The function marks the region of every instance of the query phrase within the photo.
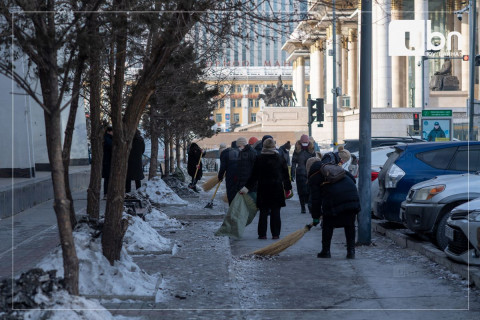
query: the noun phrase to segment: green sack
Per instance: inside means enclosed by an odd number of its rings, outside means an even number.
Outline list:
[[[171,175],[176,178],[182,182],[185,182],[185,176],[183,172],[180,168],[176,167],[174,173]]]
[[[215,233],[216,236],[228,236],[236,239],[240,239],[242,237],[245,227],[251,223],[255,217],[257,210],[256,203],[251,196],[256,197],[256,193],[250,193],[246,195],[237,194],[233,200],[225,217],[221,226]]]

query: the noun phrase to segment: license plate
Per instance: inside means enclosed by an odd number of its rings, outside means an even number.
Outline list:
[[[454,229],[450,227],[447,225],[445,228],[445,236],[451,240],[455,239],[454,238]]]

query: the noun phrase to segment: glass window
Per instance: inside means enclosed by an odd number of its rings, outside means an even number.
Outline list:
[[[445,148],[428,151],[416,154],[416,157],[423,162],[435,168],[440,169],[447,169],[448,166],[458,147],[451,147],[449,148]]]
[[[253,92],[253,88],[250,84],[248,87],[248,92],[251,93]]]
[[[236,100],[234,99],[232,99],[231,102],[231,108],[235,108],[236,107],[235,104]]]
[[[237,106],[236,104],[237,108],[241,108],[242,106],[242,100],[241,99],[237,99]]]
[[[462,171],[480,171],[480,147],[475,146],[471,146],[469,151],[467,146],[463,147],[459,147],[456,153],[452,162],[449,167],[449,170]],[[470,163],[468,162],[470,156]]]
[[[256,85],[254,87],[254,92],[259,92],[259,87],[260,86]]]
[[[241,85],[237,85],[237,92],[239,93],[243,92],[242,91]]]
[[[251,113],[251,122],[256,122],[256,113]]]
[[[248,104],[249,108],[252,108],[253,106],[253,99],[248,99]]]
[[[239,113],[234,113],[233,117],[233,121],[235,122],[239,122]]]
[[[222,122],[222,114],[217,113],[216,116],[216,121],[217,123]]]
[[[259,101],[257,98],[255,101],[255,107],[259,107]]]
[[[225,104],[224,101],[225,100],[220,100],[220,108],[223,108]]]
[[[219,85],[219,90],[222,94],[224,91],[224,86],[222,85],[220,87]]]

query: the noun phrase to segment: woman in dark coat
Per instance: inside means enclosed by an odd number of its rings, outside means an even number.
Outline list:
[[[111,126],[108,126],[104,135],[103,153],[102,166],[102,178],[104,178],[104,198],[106,198],[108,190],[110,171],[112,155],[113,139],[113,130]]]
[[[322,250],[316,257],[323,258],[331,258],[330,247],[334,228],[344,227],[347,246],[347,259],[355,259],[355,219],[356,215],[360,210],[360,204],[359,197],[355,182],[355,178],[347,171],[342,179],[334,183],[328,183],[319,171],[320,167],[325,164],[330,164],[341,165],[348,160],[344,154],[332,153],[328,153],[323,157],[321,161],[313,163],[309,171],[309,186],[311,194],[311,202],[312,209],[311,213],[314,225],[318,225],[320,216],[323,216],[322,235]]]
[[[126,180],[126,193],[129,193],[131,190],[131,181],[135,180],[136,189],[140,188],[141,184],[141,180],[145,178],[143,171],[142,156],[145,151],[145,145],[143,137],[141,135],[139,130],[137,129],[133,139],[128,161],[128,166]]]
[[[192,143],[189,148],[188,157],[187,169],[188,173],[192,178],[192,182],[189,184],[189,188],[193,189],[195,192],[199,192],[196,187],[196,183],[201,179],[203,174],[202,167],[202,162],[199,163],[200,157],[206,154],[196,143]],[[198,167],[198,173],[197,170],[197,165]],[[197,173],[195,177],[196,171]],[[203,155],[202,154],[203,151]]]
[[[268,221],[268,216],[270,213],[270,228],[273,239],[278,239],[280,234],[281,228],[280,209],[285,206],[285,191],[289,191],[292,188],[289,177],[287,164],[282,156],[280,156],[276,150],[274,140],[270,138],[263,141],[263,148],[261,154],[256,158],[251,175],[245,187],[240,190],[240,193],[246,193],[257,185],[257,206],[260,210],[260,214],[258,226],[258,239],[266,239]]]
[[[313,143],[309,141],[309,137],[306,135],[302,135],[300,140],[295,144],[295,150],[292,159],[292,165],[291,169],[292,181],[296,179],[297,189],[298,194],[301,206],[301,213],[306,213],[305,205],[308,203],[309,195],[306,166],[306,163],[308,159],[315,156],[314,148]]]
[[[220,158],[221,163],[219,172],[218,173],[218,179],[222,180],[225,174],[227,193],[227,197],[230,204],[233,200],[240,189],[244,187],[251,174],[257,155],[254,149],[248,144],[246,139],[240,136],[236,141],[237,148],[230,148],[221,153]]]

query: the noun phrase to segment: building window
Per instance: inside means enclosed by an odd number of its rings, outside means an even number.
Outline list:
[[[216,122],[218,123],[222,122],[222,114],[217,113],[216,116]]]
[[[251,93],[253,92],[253,88],[250,84],[248,87],[248,92]]]
[[[258,93],[259,91],[259,87],[260,86],[256,85],[254,87],[254,92]]]
[[[239,113],[234,113],[233,116],[233,121],[234,123],[239,122]]]
[[[234,99],[232,99],[231,102],[231,108],[235,108],[236,107],[235,104],[236,100]]]
[[[242,107],[242,100],[241,99],[237,99],[237,107],[240,108]]]
[[[310,85],[307,85],[307,92],[310,92]]]
[[[219,87],[219,92],[223,93],[224,91],[224,87],[225,86],[221,85]]]
[[[251,122],[256,122],[256,113],[251,113],[251,114],[250,118]]]
[[[225,100],[220,100],[220,108],[223,108],[225,104],[224,101]]]
[[[255,107],[259,107],[259,101],[257,98],[255,101]]]
[[[240,93],[242,92],[242,89],[240,85],[237,85],[237,92]]]
[[[249,108],[252,108],[253,106],[253,99],[248,99],[248,104]]]

